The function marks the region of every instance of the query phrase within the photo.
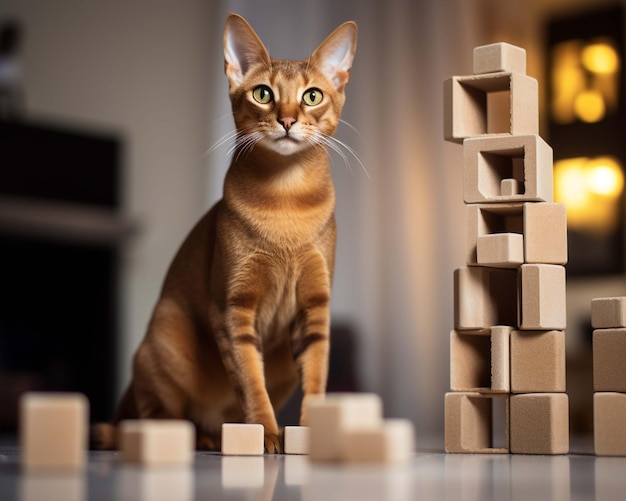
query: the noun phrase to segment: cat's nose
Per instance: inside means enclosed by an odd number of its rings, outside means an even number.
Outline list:
[[[296,121],[296,117],[287,116],[289,117],[284,117],[278,118],[278,120],[286,131],[288,132],[293,125]]]

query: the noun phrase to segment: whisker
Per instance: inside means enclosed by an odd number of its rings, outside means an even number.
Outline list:
[[[363,171],[370,180],[371,177],[365,166],[360,159],[354,149],[343,142],[334,137],[326,135],[320,132],[316,132],[314,136],[316,143],[326,146],[338,154],[343,160],[347,168],[352,172],[352,169],[348,157],[345,152],[349,153],[356,160]]]

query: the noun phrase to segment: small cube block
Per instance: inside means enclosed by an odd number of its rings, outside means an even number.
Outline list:
[[[566,326],[566,281],[565,268],[559,265],[539,264],[526,264],[521,266],[521,316],[520,329],[525,330],[564,330]]]
[[[379,428],[347,431],[344,440],[345,449],[343,459],[349,462],[362,462],[396,464],[400,464],[408,462],[414,451],[415,438],[413,424],[407,419],[390,419],[384,421],[383,425]]]
[[[509,453],[508,425],[509,417],[508,403],[509,399],[508,395],[487,394],[470,392],[453,392],[445,394],[445,451],[449,453]],[[493,426],[493,398],[501,398],[506,399],[505,447],[494,447]]]
[[[482,46],[475,47],[473,51],[473,70],[474,74],[480,74],[498,72],[514,72],[526,74],[526,51],[522,48],[506,43],[501,42]]]
[[[523,183],[515,179],[511,178],[507,178],[500,181],[500,193],[502,197],[511,198],[523,193]]]
[[[593,331],[593,355],[594,391],[599,392],[621,392],[626,393],[626,328],[620,329],[597,329]]]
[[[284,445],[283,449],[285,454],[309,455],[309,440],[310,428],[307,426],[285,426],[283,438]]]
[[[561,330],[543,331],[517,331],[512,331],[510,348],[511,362],[511,392],[516,393],[533,393],[542,392],[551,393],[564,392],[566,388],[565,332]]]
[[[524,203],[524,259],[526,263],[565,264],[568,258],[567,247],[567,220],[565,203]]]
[[[626,394],[613,392],[598,392],[594,394],[594,447],[596,455],[611,456],[626,456],[626,428],[624,425],[626,421]]]
[[[626,297],[608,297],[606,298],[593,298],[591,304],[592,327],[596,329],[617,328],[626,328]]]
[[[566,393],[530,393],[528,394],[514,395],[510,397],[510,449],[512,453],[527,454],[567,454],[569,450],[569,401]]]
[[[33,393],[24,393],[20,400],[20,442],[22,451],[21,458],[22,466],[28,471],[41,470],[77,470],[84,467],[86,457],[89,416],[89,403],[84,395],[73,393]]]
[[[195,446],[195,429],[191,422],[183,420],[127,420],[120,423],[120,446],[122,457],[126,462],[139,463],[147,466],[168,465],[188,465],[193,462]]]
[[[264,426],[260,424],[224,423],[222,426],[222,438],[221,453],[224,455],[231,455],[254,456],[264,454]]]
[[[477,240],[477,261],[479,265],[494,267],[511,268],[518,268],[524,261],[524,239],[521,234],[513,233],[500,233],[480,236]]]
[[[452,391],[479,392],[499,392],[508,393],[510,389],[509,351],[511,327],[501,326],[495,326],[491,328],[479,331],[452,331],[450,337],[450,382]]]
[[[346,432],[356,430],[377,428],[382,425],[382,401],[378,395],[369,393],[333,393],[308,401],[308,420],[310,428],[310,459],[314,461],[338,461],[342,459],[344,448],[343,440]]]

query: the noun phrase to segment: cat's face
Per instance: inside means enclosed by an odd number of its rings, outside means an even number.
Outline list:
[[[230,83],[230,94],[235,122],[239,134],[237,140],[242,151],[250,150],[258,146],[285,155],[290,155],[315,146],[324,146],[337,127],[345,97],[344,92],[356,45],[356,24],[347,22],[332,33],[318,48],[308,60],[302,61],[271,60],[263,45],[247,22],[238,16],[232,15],[227,20],[225,34],[225,67]]]

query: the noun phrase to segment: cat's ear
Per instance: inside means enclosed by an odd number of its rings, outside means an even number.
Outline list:
[[[337,90],[342,90],[347,83],[349,78],[349,72],[351,68],[356,49],[357,41],[357,26],[355,22],[350,21],[341,25],[332,32],[320,45],[314,52],[311,58],[311,62],[319,67],[324,74],[334,85]]]
[[[258,36],[248,22],[242,17],[236,14],[230,14],[226,20],[224,38],[225,72],[231,82],[231,86],[237,86],[241,84],[245,75],[251,67],[259,63],[270,66],[270,58],[268,52]]]

